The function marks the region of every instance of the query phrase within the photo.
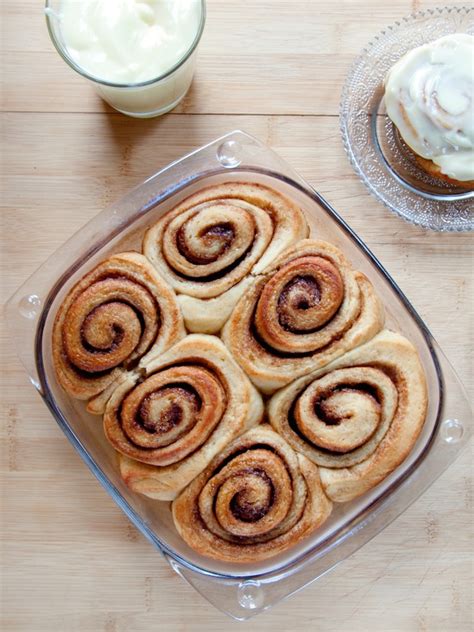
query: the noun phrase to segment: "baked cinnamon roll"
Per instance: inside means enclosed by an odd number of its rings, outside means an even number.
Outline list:
[[[249,431],[232,443],[216,456],[208,466],[181,494],[173,503],[172,508],[175,526],[188,545],[202,555],[227,562],[240,563],[261,561],[281,553],[312,533],[325,522],[331,512],[332,505],[322,490],[317,466],[301,455],[297,455],[289,445],[265,423]]]
[[[59,383],[67,393],[78,399],[87,400],[102,393],[106,394],[90,404],[91,412],[100,413],[108,396],[113,389],[123,378],[125,370],[137,364],[141,359],[147,360],[159,355],[185,335],[181,313],[173,292],[143,255],[131,251],[113,255],[99,264],[87,274],[68,292],[57,313],[53,329],[52,343],[55,372]]]
[[[269,402],[268,411],[270,423],[276,431],[298,451],[320,467],[321,480],[326,493],[333,501],[342,502],[349,501],[372,488],[385,478],[407,457],[420,433],[426,416],[428,396],[425,375],[416,350],[408,340],[399,334],[384,330],[367,343],[349,352],[330,364],[301,378],[275,394]]]
[[[385,80],[385,104],[388,115],[395,125],[403,139],[415,154],[418,164],[431,175],[467,189],[474,189],[474,36],[458,33],[445,36],[435,41],[413,49],[400,59],[390,70]]]
[[[189,335],[165,353],[143,366],[146,376],[130,373],[125,381],[117,387],[107,404],[104,416],[104,430],[107,438],[117,451],[121,453],[120,464],[122,476],[131,489],[158,500],[170,500],[202,470],[216,454],[232,440],[260,421],[263,414],[263,405],[261,397],[218,338],[206,335]]]
[[[336,247],[326,242],[313,240],[302,240],[295,246],[286,251],[256,278],[237,305],[223,330],[223,340],[252,381],[265,393],[270,393],[299,377],[325,364],[374,336],[383,326],[383,308],[371,284],[363,274],[354,270]]]
[[[251,274],[258,274],[283,250],[308,234],[308,227],[302,211],[295,203],[276,191],[260,184],[241,182],[228,182],[220,185],[208,187],[190,196],[166,214],[146,232],[143,244],[143,252],[177,293],[187,328],[192,332],[215,333],[219,331],[239,298],[251,282]]]

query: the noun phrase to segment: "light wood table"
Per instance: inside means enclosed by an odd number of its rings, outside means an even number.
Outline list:
[[[49,41],[39,0],[3,0],[1,7],[2,43],[2,173],[3,179],[2,288],[5,299],[48,256],[91,217],[149,175],[186,152],[234,128],[242,128],[271,145],[334,205],[385,265],[420,312],[472,394],[471,348],[472,334],[472,241],[470,235],[430,233],[402,222],[370,196],[351,169],[344,154],[339,134],[338,103],[341,86],[353,58],[380,29],[414,10],[437,5],[429,0],[337,0],[272,0],[260,1],[210,0],[195,82],[184,102],[170,116],[141,122],[123,117],[102,104],[90,88],[61,61]],[[60,632],[218,631],[239,628],[180,580],[127,520],[94,479],[69,444],[25,376],[7,334],[3,330],[2,371],[3,421],[2,596],[5,631]],[[465,453],[403,516],[324,579],[243,627],[253,630],[382,631],[468,631],[472,623],[472,472],[470,455]]]

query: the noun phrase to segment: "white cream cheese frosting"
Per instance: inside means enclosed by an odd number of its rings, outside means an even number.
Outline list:
[[[396,126],[404,140],[417,154],[434,162],[446,176],[459,181],[474,181],[474,37],[467,34],[452,34],[412,50],[400,59],[391,69],[385,79],[385,103],[387,114]]]
[[[183,58],[191,47],[198,31],[201,18],[201,0],[61,0],[59,13],[61,36],[70,55],[79,66],[94,77],[114,83],[132,84],[148,81],[165,74]]]

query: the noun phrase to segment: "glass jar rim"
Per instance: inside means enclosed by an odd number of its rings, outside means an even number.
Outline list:
[[[200,17],[200,22],[194,39],[189,48],[179,60],[165,72],[148,80],[134,83],[124,83],[108,81],[92,74],[88,72],[77,63],[71,56],[66,47],[58,38],[53,24],[53,20],[57,20],[59,16],[54,11],[51,6],[52,0],[45,0],[45,5],[44,9],[48,31],[52,42],[62,59],[74,70],[79,74],[89,80],[95,83],[110,87],[119,88],[138,88],[152,85],[166,78],[171,75],[185,63],[197,48],[203,32],[206,20],[206,0],[198,0],[201,8]]]

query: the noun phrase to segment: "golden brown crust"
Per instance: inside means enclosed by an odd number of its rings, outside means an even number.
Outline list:
[[[235,563],[256,562],[272,557],[290,548],[321,526],[331,513],[332,506],[322,490],[319,478],[318,468],[302,455],[297,455],[287,443],[268,426],[264,424],[248,431],[215,457],[209,465],[181,494],[173,503],[172,508],[175,527],[189,546],[202,555],[223,561]]]
[[[190,196],[158,220],[146,233],[143,243],[143,252],[179,295],[179,300],[188,330],[193,332],[216,333],[228,318],[231,310],[248,285],[249,275],[258,273],[283,250],[308,234],[308,227],[302,211],[295,203],[276,191],[260,184],[241,182],[227,182],[222,184],[205,188]]]
[[[141,366],[147,377],[140,382],[138,373],[129,375],[129,380],[118,387],[108,402],[104,416],[104,431],[109,441],[125,458],[120,459],[123,478],[132,489],[157,499],[170,500],[206,466],[214,455],[222,449],[233,439],[262,420],[263,404],[260,396],[219,339],[212,336],[195,334],[187,337],[157,359]]]
[[[427,388],[423,369],[416,350],[410,342],[399,334],[384,330],[364,345],[346,354],[327,366],[299,379],[273,396],[268,407],[269,419],[274,429],[297,450],[320,466],[321,480],[327,495],[335,502],[346,502],[367,491],[386,477],[407,457],[420,433],[425,419],[427,407]]]
[[[303,240],[283,253],[255,280],[236,306],[223,331],[223,340],[252,381],[265,393],[270,393],[314,369],[324,365],[374,336],[383,327],[383,309],[372,285],[362,273],[354,271],[339,250],[327,242],[312,240]]]
[[[425,158],[413,152],[416,160],[418,164],[425,172],[434,177],[455,186],[460,187],[467,190],[474,190],[474,180],[466,181],[462,181],[454,179],[448,176],[442,172],[440,167],[431,160]]]
[[[66,392],[76,398],[86,400],[103,392],[113,384],[121,380],[124,368],[144,357],[153,357],[160,354],[185,335],[181,313],[174,294],[143,255],[133,252],[114,254],[99,264],[87,274],[68,292],[57,313],[53,329],[53,358],[57,379]],[[100,406],[90,406],[93,412],[101,412]]]

